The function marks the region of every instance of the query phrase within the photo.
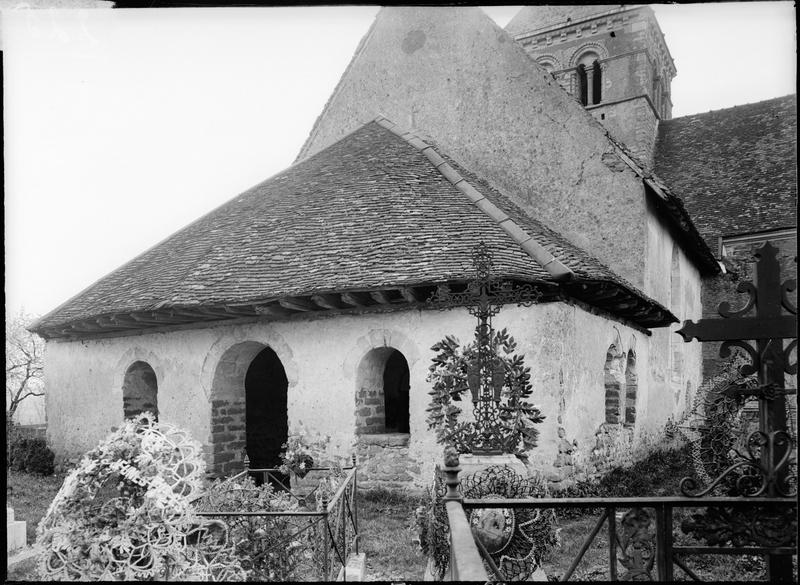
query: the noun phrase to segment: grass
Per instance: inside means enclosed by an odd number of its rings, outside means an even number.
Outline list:
[[[36,537],[36,529],[40,520],[45,514],[50,503],[62,485],[66,474],[55,474],[48,476],[37,475],[7,470],[7,506],[13,508],[15,512],[15,519],[27,521],[27,543],[32,544]]]
[[[384,489],[360,491],[359,506],[359,529],[362,535],[360,551],[366,553],[366,580],[388,581],[409,580],[421,581],[424,575],[427,559],[412,540],[418,536],[413,519],[415,509],[423,503],[422,497]]]
[[[26,540],[29,545],[35,541],[37,525],[45,514],[50,503],[60,488],[65,475],[59,474],[44,476],[7,470],[7,506],[14,509],[15,519],[26,521]],[[39,581],[35,571],[36,558],[30,558],[17,564],[9,570],[6,577],[8,581]]]

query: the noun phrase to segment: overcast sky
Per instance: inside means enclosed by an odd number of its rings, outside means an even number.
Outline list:
[[[44,314],[196,218],[291,164],[378,9],[374,7],[99,10],[4,10],[2,16],[4,60],[6,311]],[[794,10],[791,1],[685,5],[653,5],[679,72],[672,85],[675,117],[794,93],[796,68]],[[519,7],[495,6],[485,10],[503,27]]]

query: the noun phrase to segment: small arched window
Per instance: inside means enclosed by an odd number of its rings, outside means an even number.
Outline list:
[[[156,374],[150,365],[142,361],[136,361],[126,371],[123,383],[123,411],[125,419],[132,418],[144,412],[152,412],[158,420],[157,382]]]
[[[577,74],[578,94],[580,103],[585,106],[588,105],[588,84],[586,68],[582,63],[577,66]]]
[[[593,103],[598,105],[602,99],[601,90],[602,92],[602,74],[601,67],[599,61],[594,61],[592,66],[593,70],[593,81],[592,85]]]
[[[620,411],[621,413],[622,391],[624,379],[622,371],[622,359],[624,355],[620,351],[613,343],[607,351],[606,360],[604,370],[605,404],[605,421],[609,424],[619,424],[621,421]]]
[[[358,371],[358,388],[356,398],[356,434],[393,433],[409,433],[409,367],[406,359],[400,351],[390,347],[374,348],[363,358]]]
[[[638,384],[638,378],[636,370],[636,356],[633,350],[629,350],[627,358],[627,362],[625,374],[626,388],[626,394],[624,416],[624,421],[626,425],[631,425],[635,424],[636,418],[636,407]]]

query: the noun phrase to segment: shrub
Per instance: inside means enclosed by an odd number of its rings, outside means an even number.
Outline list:
[[[43,475],[51,475],[54,471],[54,453],[47,445],[45,439],[37,437],[30,438],[19,434],[13,443],[8,447],[7,454],[7,461],[8,465],[12,470]]]
[[[608,498],[625,497],[640,497],[674,495],[679,495],[679,482],[684,477],[694,475],[691,446],[687,444],[678,449],[658,450],[651,453],[646,457],[626,467],[615,467],[596,480],[586,479],[580,480],[567,488],[554,493],[555,497],[572,498],[604,497]],[[575,518],[595,513],[597,509],[580,509],[572,508],[559,510],[558,515],[563,518]]]

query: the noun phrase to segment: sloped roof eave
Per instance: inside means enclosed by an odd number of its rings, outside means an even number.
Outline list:
[[[573,270],[565,266],[539,243],[538,239],[555,237],[551,231],[545,230],[536,239],[526,232],[527,227],[518,225],[492,203],[496,195],[487,191],[483,184],[476,186],[462,176],[455,178],[452,173],[464,173],[460,168],[449,166],[449,178],[445,174],[446,168],[423,152],[422,157],[413,164],[418,164],[422,161],[437,172],[439,176],[444,177],[461,199],[462,203],[472,210],[472,204],[486,216],[483,221],[488,218],[495,222],[495,231],[503,233],[502,238],[508,238],[520,245],[520,250],[514,254],[528,255],[529,266],[536,265],[541,273],[540,277],[526,276],[509,269],[509,265],[500,272],[499,276],[530,282],[538,282],[543,284],[573,282],[578,284],[592,280],[597,282],[606,281],[605,286],[612,286],[625,291],[623,295],[629,305],[633,297],[637,299],[633,304],[651,315],[642,321],[644,313],[631,313],[630,318],[634,321],[652,323],[647,326],[662,326],[668,324],[674,317],[657,303],[627,283],[622,282],[617,276],[594,259],[592,261],[593,270],[597,273],[594,278],[588,278],[580,272],[576,274]],[[132,321],[124,324],[134,330],[138,323],[156,326],[160,325],[159,316],[174,318],[174,311],[189,307],[198,317],[203,316],[203,309],[210,314],[204,317],[219,317],[224,319],[260,316],[255,307],[259,298],[257,295],[232,297],[223,300],[219,295],[213,296],[198,297],[190,302],[177,300],[167,301],[168,298],[174,297],[174,293],[168,293],[159,300],[139,300],[131,299],[115,309],[107,303],[98,305],[95,302],[95,309],[65,311],[60,317],[58,309],[45,316],[31,328],[36,332],[54,335],[56,331],[63,331],[75,323],[84,323],[86,328],[93,330],[96,326],[101,329],[114,326],[115,322],[125,321],[124,317],[132,315]],[[401,305],[402,287],[432,286],[439,282],[449,282],[453,279],[444,275],[415,278],[410,272],[409,277],[399,280],[389,281],[383,278],[383,284],[365,282],[362,286],[349,285],[338,287],[324,286],[324,277],[321,282],[315,281],[314,286],[299,286],[292,288],[285,288],[281,291],[276,289],[266,304],[273,304],[279,316],[282,310],[314,311],[325,306],[314,306],[313,296],[327,293],[321,291],[328,291],[332,294],[365,293],[363,309],[381,303],[381,288],[401,292],[392,292],[393,300],[388,304]],[[279,186],[287,181],[293,173],[303,173],[305,167],[325,153],[329,153],[334,148],[361,132],[365,132],[373,124],[387,134],[397,137],[413,149],[401,152],[401,156],[412,156],[408,153],[421,150],[434,153],[444,162],[444,157],[431,145],[412,134],[388,130],[376,121],[364,126],[330,147],[299,163],[294,164],[286,171],[277,175],[268,181],[259,184],[255,189],[266,189],[272,182],[277,181]],[[195,260],[189,259],[195,264],[186,264],[180,273],[192,275],[207,264],[207,256],[202,250],[217,249],[221,245],[218,241],[213,245],[208,243],[197,246],[201,253]],[[127,279],[136,279],[137,271],[125,265],[92,286],[102,289],[105,281],[113,277],[121,271],[132,273]],[[491,207],[478,205],[476,201],[471,201],[469,191],[463,187],[468,184],[479,198],[486,200]],[[591,258],[585,252],[573,246],[572,258]],[[332,164],[337,161],[335,157],[331,160],[325,160],[322,168],[329,172],[338,165]],[[97,297],[98,291],[91,287],[81,294],[91,298]],[[576,299],[592,304],[591,295],[587,296],[579,293],[574,295]],[[183,235],[183,229],[160,244],[169,247],[170,241]],[[215,210],[217,214],[230,213],[229,203]],[[231,201],[230,204],[241,203],[249,191]],[[147,268],[148,259],[138,257],[135,261]],[[80,305],[81,295],[69,300],[65,305],[72,303]],[[303,175],[303,178],[321,181],[326,178],[314,175],[310,177]],[[338,191],[342,191],[342,185],[334,179],[327,178],[331,180]],[[253,304],[244,314],[235,308]],[[213,232],[204,225],[198,225],[197,230]],[[473,236],[475,241],[486,234],[479,231]],[[614,304],[604,307],[612,312],[616,310]],[[146,281],[158,284],[150,274]],[[455,280],[463,282],[465,274],[461,269],[462,276]],[[399,164],[396,156],[398,152],[393,154],[393,163]],[[460,191],[453,183],[464,183]],[[289,221],[297,221],[296,214],[292,214]],[[230,270],[230,260],[224,266],[226,271]],[[330,270],[334,265],[323,265],[322,268]],[[379,140],[378,144],[381,148],[387,146]],[[318,271],[319,267],[309,266],[309,270],[314,269]],[[374,189],[370,188],[371,196],[375,196]],[[377,135],[375,130],[371,130],[373,138]],[[347,176],[344,180],[352,180],[353,176]],[[529,250],[521,244],[529,243]],[[118,294],[117,290],[112,286],[113,294]],[[208,217],[214,214],[209,214],[203,218],[208,222]],[[156,287],[165,290],[162,283]],[[254,222],[252,214],[247,218]],[[626,318],[622,310],[619,316]],[[292,237],[295,241],[294,231],[291,231]],[[248,258],[242,258],[241,262],[246,262]],[[158,246],[155,247],[157,257]],[[139,284],[134,288],[142,288]],[[436,237],[444,236],[437,233]],[[152,293],[147,297],[152,299]],[[562,242],[559,246],[567,245]],[[298,229],[304,227],[299,224]],[[452,194],[447,197],[456,197]],[[491,236],[495,239],[500,236]],[[390,196],[387,200],[394,199]],[[261,296],[262,301],[266,298]],[[540,230],[545,228],[540,226]]]

